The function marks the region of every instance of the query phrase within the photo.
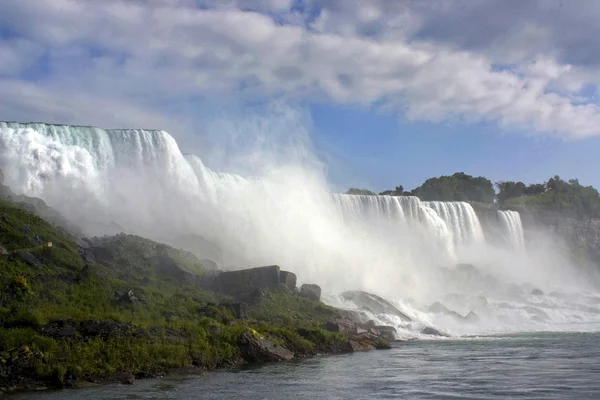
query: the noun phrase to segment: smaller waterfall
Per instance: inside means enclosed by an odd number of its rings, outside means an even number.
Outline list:
[[[498,217],[502,226],[505,230],[510,244],[514,249],[523,249],[525,246],[523,229],[521,220],[519,212],[514,211],[506,210],[498,210]]]
[[[424,205],[433,209],[447,225],[452,234],[456,244],[467,245],[485,242],[484,234],[478,217],[471,205],[465,202],[446,202],[432,201],[430,202],[423,202]]]

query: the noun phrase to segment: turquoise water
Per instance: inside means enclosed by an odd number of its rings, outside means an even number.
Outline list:
[[[566,399],[600,399],[600,333],[536,333],[497,337],[490,337],[455,340],[417,341],[400,344],[391,350],[336,356],[320,357],[299,362],[275,364],[232,372],[221,372],[180,380],[171,379],[139,381],[133,386],[120,385],[45,393],[31,393],[9,397],[13,399],[51,400],[58,399],[86,400],[113,399],[225,399],[229,400],[278,399],[302,400],[317,399]]]

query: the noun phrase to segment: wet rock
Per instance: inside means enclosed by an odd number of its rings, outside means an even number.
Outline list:
[[[352,352],[376,350],[376,346],[372,344],[358,341],[354,340],[350,340],[349,342]]]
[[[537,317],[545,321],[549,321],[551,319],[549,315],[547,313],[540,309],[532,306],[524,306],[521,308],[529,314]]]
[[[449,337],[449,335],[435,328],[428,326],[424,328],[419,332],[422,334],[434,336],[447,337]]]
[[[235,271],[230,271],[222,272],[215,277],[212,289],[217,292],[229,295],[234,297],[239,298],[240,294],[247,294],[252,292],[257,289],[265,289],[280,283],[280,267],[276,265],[271,266],[260,267]]]
[[[275,343],[263,337],[255,331],[249,330],[241,335],[238,340],[238,346],[243,359],[249,362],[261,362],[292,360],[295,354],[286,348]]]
[[[395,328],[391,326],[382,326],[378,325],[373,328],[379,333],[379,335],[384,339],[390,341],[395,341],[397,332],[396,328]]]
[[[280,271],[279,278],[281,283],[288,287],[290,290],[294,291],[296,288],[297,278],[295,274],[291,272],[287,271]]]
[[[472,323],[480,321],[480,317],[474,311],[470,311],[464,318],[467,322],[471,322]]]
[[[544,294],[545,293],[541,290],[536,288],[537,289],[532,289],[534,290],[530,293],[533,295],[538,296],[543,296]]]
[[[324,329],[330,332],[340,333],[347,334],[355,332],[357,327],[356,323],[350,320],[344,319],[338,319],[336,320],[325,322]]]
[[[463,319],[463,316],[456,312],[449,309],[445,306],[439,302],[435,302],[428,307],[428,311],[435,314],[439,314],[451,316],[461,320]]]
[[[321,289],[318,285],[314,284],[303,284],[300,289],[300,296],[304,297],[310,300],[316,301],[320,301],[321,293]]]
[[[411,322],[411,318],[385,299],[373,294],[361,291],[348,291],[341,294],[345,299],[351,301],[360,307],[366,307],[375,314],[391,314],[396,316],[407,322]]]

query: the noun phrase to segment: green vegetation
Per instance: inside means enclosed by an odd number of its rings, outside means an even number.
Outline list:
[[[382,192],[379,193],[379,195],[398,196],[410,196],[412,192],[405,191],[403,186],[401,185],[395,187],[395,189],[391,190],[386,190]]]
[[[402,185],[397,186],[392,190],[384,190],[378,195],[405,196],[415,196],[424,201],[464,201],[476,203],[493,204],[495,200],[498,205],[504,208],[520,210],[527,209],[531,211],[546,212],[559,212],[576,218],[600,218],[600,195],[594,187],[581,185],[577,179],[563,180],[558,176],[551,178],[546,183],[536,183],[527,185],[523,182],[507,181],[496,182],[497,194],[490,180],[483,177],[476,177],[460,172],[449,176],[442,176],[428,179],[420,186],[410,191],[406,191]],[[367,189],[351,189],[346,193],[357,194],[375,194]]]
[[[473,177],[462,172],[458,172],[450,176],[442,176],[428,179],[420,186],[410,191],[405,191],[402,185],[397,186],[392,190],[386,190],[380,193],[380,195],[403,196],[415,196],[425,201],[468,201],[484,203],[493,203],[495,196],[495,192],[491,181],[483,177]],[[349,192],[353,191],[370,192],[365,194],[375,194],[365,189],[351,189],[346,193],[351,194],[359,194]]]
[[[239,346],[240,337],[246,332],[284,346],[300,357],[323,351],[346,351],[348,340],[339,334],[328,332],[320,328],[326,321],[336,317],[338,311],[321,303],[301,298],[284,285],[274,287],[241,315],[236,315],[231,298],[198,288],[198,281],[208,270],[193,254],[132,235],[90,239],[87,246],[69,234],[55,227],[18,204],[0,199],[0,243],[6,250],[0,258],[0,389],[43,384],[62,386],[86,381],[97,382],[116,380],[119,373],[151,376],[179,367],[197,367],[198,371],[241,363],[244,356]],[[34,239],[37,234],[41,237],[41,244]]]
[[[600,195],[596,189],[591,186],[583,186],[575,179],[565,181],[556,176],[541,184],[535,184],[527,186],[521,182],[499,182],[497,185],[499,189],[498,198],[498,203],[507,208],[520,209],[526,208],[533,211],[552,211],[579,218],[585,218],[589,217],[596,218],[600,217]]]
[[[371,191],[367,189],[351,188],[344,194],[357,195],[376,195],[376,193]]]
[[[425,201],[469,201],[485,203],[493,203],[495,196],[495,192],[491,181],[483,177],[476,177],[461,172],[448,176],[443,176],[436,178],[431,178],[427,180],[420,186],[411,191],[412,195],[416,196]]]

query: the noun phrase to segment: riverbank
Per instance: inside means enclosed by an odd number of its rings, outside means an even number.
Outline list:
[[[40,388],[80,387],[89,384],[130,383],[138,379],[157,377],[177,371],[198,373],[245,364],[272,362],[329,354],[389,348],[390,328],[358,323],[349,312],[332,308],[320,302],[320,290],[316,284],[297,288],[295,275],[276,266],[257,268],[234,273],[217,271],[211,260],[201,260],[192,253],[136,236],[123,234],[99,238],[82,238],[62,227],[49,223],[38,214],[43,203],[18,203],[6,198],[0,201],[0,303],[0,392]]]

